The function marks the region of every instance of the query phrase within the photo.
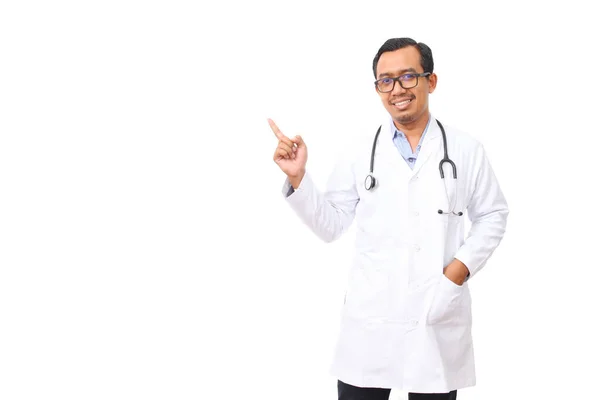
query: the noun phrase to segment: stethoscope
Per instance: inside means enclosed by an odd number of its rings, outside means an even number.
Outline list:
[[[436,121],[441,130],[443,141],[444,155],[439,164],[440,175],[444,183],[448,200],[448,204],[450,204],[443,168],[444,163],[448,163],[451,165],[453,173],[453,178],[457,180],[457,172],[455,163],[450,159],[448,155],[446,134],[444,128],[440,122],[436,118]],[[365,180],[365,187],[367,191],[371,190],[377,185],[377,181],[373,174],[374,168],[374,160],[377,141],[381,130],[381,126],[379,126],[374,139],[371,156],[370,165],[370,171]],[[456,212],[454,210],[455,203],[450,211],[445,212],[439,208],[438,214],[451,214],[459,216],[463,215],[462,211]],[[455,202],[456,204],[456,195],[455,197]]]

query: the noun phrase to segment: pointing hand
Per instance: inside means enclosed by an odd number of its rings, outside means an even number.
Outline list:
[[[273,160],[288,177],[295,189],[304,176],[307,159],[307,148],[302,138],[298,135],[290,139],[282,133],[273,120],[268,119],[269,124],[278,140],[278,145],[273,156]]]

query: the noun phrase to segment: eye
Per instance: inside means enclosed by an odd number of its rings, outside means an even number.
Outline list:
[[[383,78],[382,80],[381,78],[381,83],[385,85],[391,84],[393,80],[392,78]]]
[[[403,75],[399,78],[403,81],[409,81],[415,78],[415,75],[413,74],[406,74],[404,75]]]

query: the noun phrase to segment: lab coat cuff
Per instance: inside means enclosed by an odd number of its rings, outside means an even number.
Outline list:
[[[303,197],[303,194],[307,191],[307,187],[308,187],[313,183],[307,171],[305,173],[297,189],[294,189],[291,184],[290,180],[286,176],[282,189],[282,193],[284,197],[288,200],[292,201],[298,198]]]
[[[458,250],[454,257],[463,263],[468,269],[468,273],[467,277],[464,281],[471,279],[478,269],[474,258],[470,256],[468,249],[463,247]]]

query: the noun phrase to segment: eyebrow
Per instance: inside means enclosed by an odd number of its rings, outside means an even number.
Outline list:
[[[414,68],[408,68],[406,69],[405,69],[398,71],[398,75],[400,75],[404,74],[408,72],[414,73],[418,73],[417,72]],[[387,73],[382,73],[378,75],[378,78],[387,77],[394,75],[391,73],[385,72]]]

